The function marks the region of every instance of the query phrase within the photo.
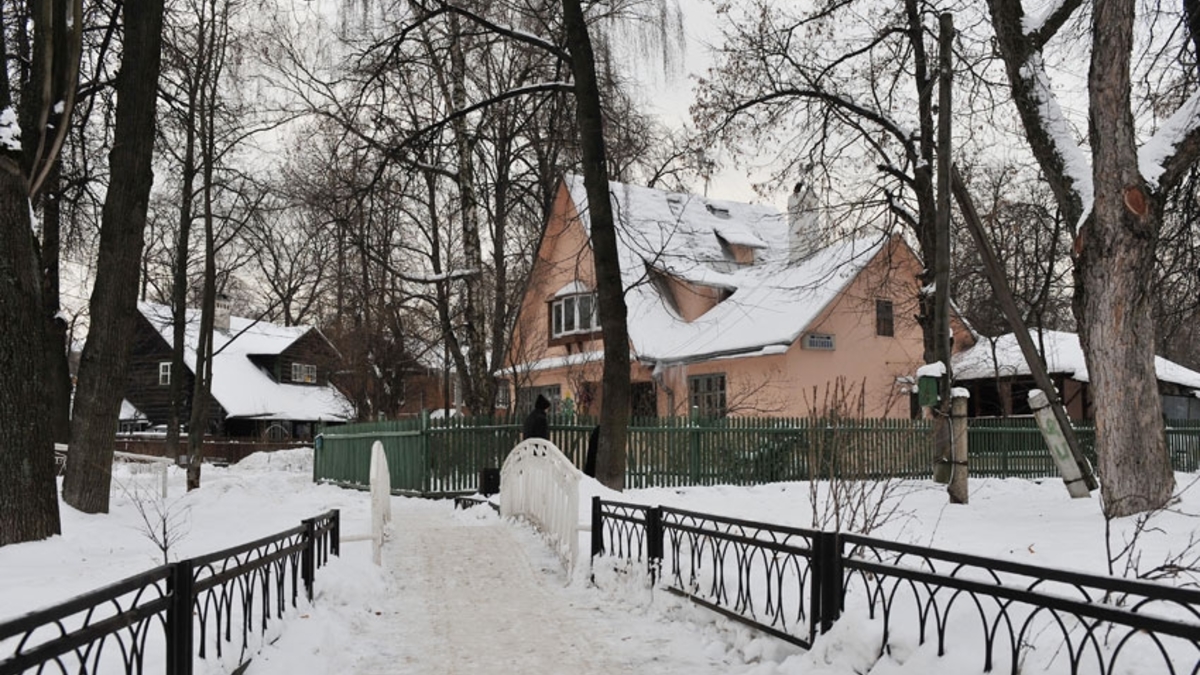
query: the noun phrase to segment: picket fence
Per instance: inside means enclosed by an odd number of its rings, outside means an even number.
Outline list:
[[[751,485],[783,481],[827,478],[833,476],[868,479],[929,476],[934,462],[932,431],[929,421],[898,419],[740,418],[705,419],[678,417],[633,420],[629,428],[626,485],[631,488],[674,487],[727,484]],[[475,492],[482,468],[499,468],[510,450],[520,441],[520,419],[482,417],[441,420],[425,418],[355,424],[329,428],[315,442],[314,480],[364,488],[369,485],[370,448],[376,439],[383,443],[391,474],[392,490],[399,494],[445,496]],[[969,423],[970,470],[972,476],[1037,478],[1057,476],[1056,469],[1032,418],[972,419]],[[577,468],[583,465],[589,435],[598,420],[578,415],[551,417],[550,439]],[[1200,420],[1168,422],[1167,441],[1177,471],[1200,471]],[[1094,430],[1082,423],[1076,427],[1086,454],[1093,459]]]

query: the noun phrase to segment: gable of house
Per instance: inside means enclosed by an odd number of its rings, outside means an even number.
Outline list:
[[[165,316],[169,326],[170,309],[156,304],[151,311],[140,311],[135,318],[134,330],[130,346],[130,357],[126,375],[125,398],[134,407],[144,415],[149,425],[167,424],[170,416],[172,381],[182,377],[182,390],[185,400],[189,400],[194,387],[195,378],[191,368],[186,362],[183,373],[174,372],[170,333],[161,332],[156,324]],[[219,403],[210,396],[208,405],[210,425],[219,424],[224,417],[224,412]]]
[[[627,306],[635,388],[647,381],[658,389],[660,415],[687,412],[695,387],[720,388],[732,399],[734,388],[752,392],[761,413],[803,414],[796,395],[797,383],[829,383],[841,378],[870,378],[874,389],[887,390],[877,398],[898,398],[897,380],[921,362],[922,344],[915,309],[920,262],[901,238],[869,237],[838,242],[810,251],[800,260],[793,259],[787,223],[774,207],[712,200],[613,183],[611,187]],[[561,184],[528,281],[508,359],[511,373],[531,391],[537,387],[595,398],[603,356],[598,323],[559,320],[568,308],[577,313],[581,297],[595,291],[585,194],[578,178],[568,177]],[[775,404],[759,405],[770,390]],[[894,403],[880,402],[871,407],[881,411]],[[906,415],[906,403],[894,409]]]

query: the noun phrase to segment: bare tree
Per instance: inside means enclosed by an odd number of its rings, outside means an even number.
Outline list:
[[[1141,44],[1135,39],[1136,3],[1132,0],[1101,0],[1090,5],[1090,18],[1081,1],[1068,0],[1040,16],[1027,16],[1019,0],[992,0],[989,4],[998,46],[1029,146],[1054,194],[1064,219],[1078,228],[1073,251],[1076,277],[1074,309],[1087,362],[1097,421],[1096,445],[1106,514],[1121,516],[1159,508],[1170,498],[1175,483],[1166,446],[1154,358],[1156,345],[1153,284],[1155,247],[1161,232],[1164,198],[1200,157],[1200,109],[1194,85],[1185,86],[1191,95],[1180,101],[1169,118],[1149,120],[1159,131],[1139,148],[1132,77],[1135,68],[1156,69],[1160,75],[1138,94],[1148,98],[1165,79],[1183,75],[1183,67],[1164,64],[1160,56],[1170,50],[1189,50],[1196,38],[1183,11],[1161,8],[1142,19],[1146,36],[1166,27],[1173,40]],[[1088,138],[1092,161],[1087,160],[1051,86],[1047,66],[1062,35],[1073,28],[1090,36],[1091,64],[1088,80]],[[1136,54],[1146,58],[1134,64]]]
[[[880,213],[915,235],[918,253],[926,265],[921,286],[933,285],[936,233],[934,96],[937,64],[930,59],[937,31],[935,17],[955,4],[916,0],[885,4],[861,1],[782,6],[763,0],[751,0],[730,8],[739,12],[724,25],[725,36],[717,64],[701,82],[693,115],[706,137],[722,143],[734,153],[767,153],[779,162],[774,174],[777,183],[817,186],[839,227],[865,222],[877,227]],[[990,103],[990,93],[970,76],[979,58],[977,44],[959,39],[955,61],[965,65],[959,81],[971,93],[955,97],[984,107]],[[924,361],[936,361],[933,294],[922,295],[919,319],[925,338]]]

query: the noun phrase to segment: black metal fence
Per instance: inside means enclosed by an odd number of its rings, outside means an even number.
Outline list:
[[[592,510],[592,552],[643,562],[668,591],[806,649],[845,612],[855,612],[879,632],[878,655],[891,654],[896,646],[935,644],[938,656],[953,656],[970,669],[1001,672],[1100,673],[1128,672],[1200,673],[1200,590],[1058,570],[852,535],[778,526],[675,509],[596,500]]]
[[[158,567],[56,605],[0,624],[0,675],[15,675],[26,672],[95,675],[104,673],[192,675],[194,658],[223,657],[230,649],[240,662],[245,660],[254,635],[264,633],[271,619],[280,619],[289,605],[295,607],[301,589],[311,601],[315,571],[339,553],[340,522],[338,510],[332,510],[284,532],[218,552]]]

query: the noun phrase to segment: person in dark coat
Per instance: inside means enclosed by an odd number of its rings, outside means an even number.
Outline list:
[[[537,438],[549,440],[549,428],[547,415],[546,411],[550,408],[551,404],[549,400],[543,395],[540,394],[536,400],[534,408],[527,417],[524,422],[522,434],[524,439]]]
[[[583,470],[586,475],[594,478],[596,473],[596,458],[597,454],[600,430],[600,426],[598,424],[590,433]]]

